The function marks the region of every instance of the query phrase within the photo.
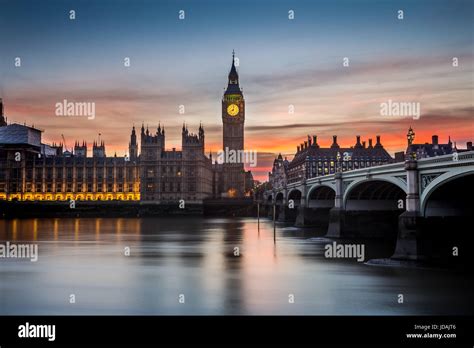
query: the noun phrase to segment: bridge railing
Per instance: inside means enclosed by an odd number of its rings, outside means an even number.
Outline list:
[[[467,151],[463,152],[459,152],[440,156],[425,158],[418,160],[418,167],[425,167],[437,163],[441,163],[454,162],[452,163],[470,161],[474,164],[474,151]]]
[[[419,169],[420,169],[432,166],[434,167],[452,162],[452,165],[456,165],[460,162],[465,165],[467,161],[469,166],[471,163],[474,167],[474,151],[466,151],[464,152],[457,152],[456,155],[450,154],[433,157],[425,158],[417,160]],[[387,174],[405,170],[405,162],[397,162],[393,163],[385,164],[363,168],[354,169],[342,172],[344,178],[358,177],[358,176],[370,174],[370,175]],[[324,182],[335,180],[335,173],[326,175],[314,177],[306,179],[306,184],[313,184],[319,182],[319,181]],[[302,185],[304,180],[287,184],[286,189],[288,190],[296,188]],[[274,191],[279,193],[282,189]]]

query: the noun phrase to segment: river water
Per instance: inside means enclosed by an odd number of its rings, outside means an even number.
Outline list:
[[[191,217],[176,218],[136,218],[0,220],[0,243],[38,243],[39,256],[37,263],[24,259],[0,258],[0,315],[113,314],[153,315],[166,314],[251,314],[372,315],[468,314],[473,304],[468,276],[451,270],[400,268],[370,266],[352,259],[325,259],[324,248],[328,241],[317,237],[318,231],[277,225],[275,244],[272,221],[260,220],[260,231],[255,218],[223,219]],[[389,256],[393,246],[380,242],[365,244],[366,254]],[[403,295],[403,303],[399,303],[399,295]]]

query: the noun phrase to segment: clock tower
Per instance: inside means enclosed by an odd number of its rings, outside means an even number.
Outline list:
[[[235,65],[235,54],[233,51],[231,69],[228,76],[228,85],[222,99],[223,142],[223,150],[226,154],[223,166],[223,184],[224,194],[228,197],[241,197],[244,195],[245,175],[244,164],[239,160],[243,157],[244,143],[245,100],[239,85],[239,77]]]

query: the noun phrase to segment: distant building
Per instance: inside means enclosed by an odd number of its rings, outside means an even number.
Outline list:
[[[7,121],[4,115],[3,102],[2,98],[0,98],[0,127],[8,126],[7,125]]]
[[[136,200],[160,202],[175,202],[180,201],[200,203],[206,198],[235,197],[249,196],[254,187],[252,172],[244,170],[244,163],[212,163],[212,156],[205,156],[205,135],[204,128],[201,124],[196,134],[190,133],[187,126],[183,124],[181,150],[165,148],[165,129],[160,124],[154,134],[142,124],[139,145],[135,127],[131,131],[128,156],[122,157],[106,157],[105,141],[94,141],[92,147],[92,157],[88,157],[88,147],[86,141],[76,141],[72,149],[65,148],[66,144],[42,144],[41,139],[41,130],[24,125],[14,124],[8,125],[4,113],[3,102],[0,98],[0,199],[37,200]],[[244,151],[244,136],[245,102],[239,82],[234,56],[228,78],[228,85],[222,100],[223,144],[224,149],[236,151]]]
[[[286,156],[284,160],[280,153],[273,163],[272,170],[269,174],[269,182],[272,188],[277,189],[281,189],[287,186],[287,172],[288,166],[290,162],[286,158]]]
[[[238,152],[244,150],[244,135],[245,113],[245,99],[239,83],[239,76],[235,64],[235,58],[233,53],[231,69],[228,75],[228,83],[222,99],[223,142],[223,151],[233,151]],[[249,178],[244,169],[244,163],[231,163],[226,162],[222,163],[223,168],[216,170],[222,175],[222,179],[218,177],[218,181],[222,186],[222,191],[219,193],[224,197],[243,197],[246,193],[246,182]]]
[[[287,180],[288,184],[301,181],[305,179],[332,174],[339,170],[345,171],[392,163],[393,159],[384,148],[380,140],[380,136],[376,136],[376,143],[373,144],[372,139],[368,139],[368,144],[366,147],[366,142],[361,142],[360,136],[356,136],[356,145],[346,148],[341,148],[337,142],[337,136],[333,136],[333,144],[328,148],[323,148],[318,145],[316,136],[312,137],[308,136],[308,140],[296,147],[297,151],[293,159],[289,164],[287,170]]]
[[[182,148],[180,152],[174,148],[170,150],[165,150],[165,132],[164,127],[158,126],[157,132],[153,135],[142,126],[141,131],[141,152],[140,157],[141,185],[141,200],[158,201],[162,202],[184,200],[188,202],[202,202],[202,200],[211,196],[213,191],[212,186],[212,164],[211,159],[205,156],[204,141],[204,130],[201,124],[197,134],[190,133],[186,125],[182,127]]]
[[[125,158],[113,157],[105,157],[105,145],[95,146],[94,151],[95,156],[87,158],[79,151],[78,156],[69,151],[63,151],[63,144],[50,146],[41,142],[41,131],[32,127],[16,124],[0,127],[0,199],[35,200],[139,200],[139,172],[138,163],[129,161]]]
[[[466,149],[460,149],[452,142],[450,137],[448,138],[448,142],[444,144],[439,143],[439,139],[438,135],[432,135],[432,139],[431,143],[417,144],[414,143],[415,133],[411,127],[410,127],[407,134],[407,147],[405,155],[405,159],[419,159],[444,155],[451,154],[454,152],[472,151],[472,141],[466,143]]]
[[[244,193],[246,197],[250,197],[255,187],[255,181],[253,177],[253,175],[251,171],[244,171]]]

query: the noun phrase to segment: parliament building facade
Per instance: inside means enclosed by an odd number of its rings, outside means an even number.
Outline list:
[[[104,141],[94,142],[92,148],[92,156],[88,156],[88,146],[86,142],[76,142],[72,150],[64,149],[64,144],[43,144],[41,140],[42,131],[34,127],[17,124],[7,124],[3,109],[3,103],[0,98],[0,200],[136,200],[164,203],[170,203],[182,200],[199,203],[208,198],[220,198],[224,197],[237,198],[250,195],[253,184],[251,172],[245,171],[243,163],[218,163],[212,160],[212,154],[205,155],[205,128],[200,124],[196,133],[190,133],[187,125],[183,123],[181,150],[166,149],[164,126],[159,125],[155,132],[142,125],[139,136],[134,126],[131,132],[128,155],[124,157],[107,157]],[[223,149],[244,151],[244,137],[245,103],[233,57],[226,90],[222,99]]]

